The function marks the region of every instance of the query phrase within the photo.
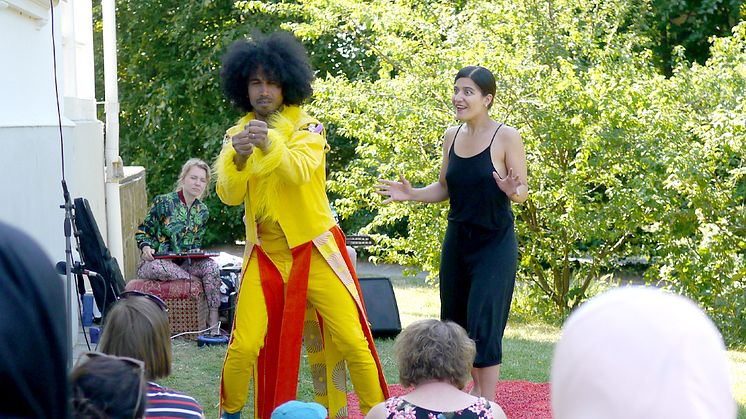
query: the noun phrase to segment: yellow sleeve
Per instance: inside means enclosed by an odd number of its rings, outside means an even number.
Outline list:
[[[223,203],[234,206],[242,204],[247,193],[247,184],[250,174],[246,167],[242,170],[238,170],[234,162],[234,157],[237,153],[229,141],[223,147],[219,155],[214,164],[214,171],[216,175],[216,192]]]
[[[292,184],[299,185],[310,182],[314,172],[322,163],[326,145],[323,135],[305,130],[298,130],[292,133],[291,138],[287,139],[281,138],[280,133],[275,130],[269,130],[269,137],[271,142],[267,152],[263,153],[260,149],[256,148],[254,154],[256,158],[248,171],[253,175],[261,176],[274,172],[284,180]]]

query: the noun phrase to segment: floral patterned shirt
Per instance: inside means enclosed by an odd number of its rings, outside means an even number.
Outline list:
[[[181,192],[173,192],[168,194],[158,195],[153,200],[153,204],[143,222],[135,233],[135,238],[140,249],[148,244],[157,253],[173,252],[178,253],[200,248],[209,213],[206,205],[196,198],[191,207],[187,207]]]
[[[473,404],[459,411],[445,412],[441,412],[433,411],[416,406],[399,397],[393,397],[386,400],[385,404],[388,414],[387,418],[392,419],[465,419],[470,418],[493,419],[493,414],[489,401],[481,397]]]

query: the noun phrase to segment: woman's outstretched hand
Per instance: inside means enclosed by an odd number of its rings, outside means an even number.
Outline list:
[[[518,175],[514,175],[512,167],[510,168],[507,174],[503,179],[497,172],[493,172],[493,177],[495,180],[498,187],[509,197],[519,194],[518,187],[524,184]]]
[[[379,183],[376,187],[376,191],[379,195],[389,197],[383,201],[382,204],[388,204],[394,201],[404,201],[412,199],[413,189],[410,182],[401,174],[399,175],[400,181],[394,181],[379,179]]]

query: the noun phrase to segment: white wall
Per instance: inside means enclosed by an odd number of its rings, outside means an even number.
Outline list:
[[[88,198],[104,239],[106,240],[106,217],[104,191],[104,147],[103,124],[96,119],[91,6],[91,0],[55,0],[53,28],[48,0],[0,0],[0,77],[0,193],[4,197],[0,206],[0,219],[25,231],[38,241],[53,263],[65,259],[64,212],[60,207],[63,202],[61,182],[64,155],[65,176],[72,198],[83,197]],[[53,54],[53,31],[57,61],[57,78],[64,148],[60,140]],[[77,337],[77,317],[72,312],[73,336]],[[74,260],[79,258],[72,241]]]
[[[3,58],[3,63],[0,67],[0,127],[13,126],[40,126],[57,124],[54,93],[54,82],[52,70],[52,45],[51,22],[39,26],[38,21],[22,14],[12,7],[0,8],[0,53]],[[60,64],[58,62],[58,76],[62,75]],[[54,30],[59,33],[59,25]],[[62,52],[58,51],[58,59]]]
[[[59,141],[54,138],[58,132],[57,127],[41,126],[29,126],[25,127],[0,127],[0,164],[4,172],[0,188],[4,203],[0,207],[0,220],[7,222],[25,231],[35,238],[53,261],[64,259],[63,221],[64,212],[58,207],[62,202],[62,190],[60,184],[61,167],[60,162]],[[71,127],[67,126],[63,131],[68,137],[71,133]]]
[[[64,260],[63,220],[64,212],[59,207],[62,203],[62,151],[59,134],[53,65],[52,21],[32,17],[30,13],[21,13],[15,5],[25,3],[17,1],[13,6],[0,8],[0,55],[5,63],[0,67],[0,166],[5,174],[0,180],[0,190],[6,199],[0,206],[0,219],[23,229],[38,241],[53,261]],[[84,196],[89,200],[105,240],[106,228],[104,191],[103,130],[102,123],[96,120],[94,91],[91,1],[75,1],[75,8],[65,0],[55,8],[54,28],[57,60],[57,78],[63,127],[65,174],[72,197]],[[29,10],[39,5],[34,1],[29,0]]]

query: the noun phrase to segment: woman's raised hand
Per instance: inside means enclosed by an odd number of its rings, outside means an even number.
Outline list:
[[[512,168],[509,168],[507,175],[502,179],[497,172],[493,172],[493,177],[495,180],[497,185],[508,197],[519,194],[518,187],[523,184],[523,183],[519,176],[514,174]]]
[[[383,201],[382,204],[388,204],[394,201],[404,201],[412,199],[413,189],[410,182],[401,174],[399,175],[400,181],[394,181],[379,179],[379,184],[376,185],[376,191],[379,195],[389,197]]]

